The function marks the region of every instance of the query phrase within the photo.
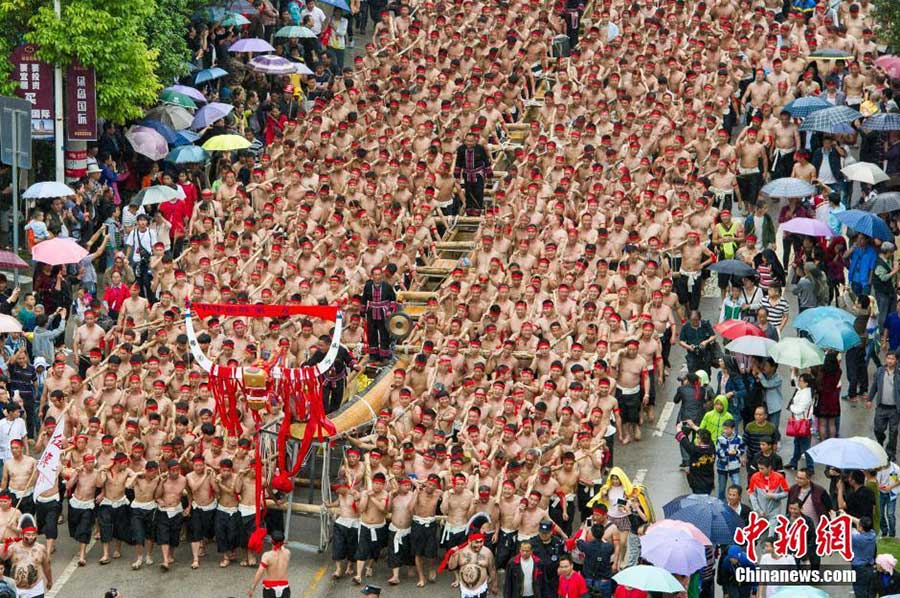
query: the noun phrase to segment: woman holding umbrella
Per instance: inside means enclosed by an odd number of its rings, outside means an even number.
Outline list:
[[[841,413],[840,398],[840,385],[842,374],[836,352],[827,351],[823,365],[812,368],[812,372],[816,378],[815,385],[818,391],[813,412],[817,419],[817,428],[820,442],[838,436],[838,424]]]
[[[789,403],[790,417],[788,424],[787,435],[794,437],[794,448],[793,455],[786,469],[797,469],[801,457],[805,456],[808,470],[814,466],[812,460],[806,452],[811,446],[811,420],[813,412],[813,386],[816,380],[810,373],[802,373],[797,380],[797,390]]]

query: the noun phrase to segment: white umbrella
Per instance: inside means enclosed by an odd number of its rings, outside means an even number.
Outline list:
[[[5,314],[0,314],[0,333],[22,332],[22,328],[21,324],[17,319]]]
[[[884,448],[875,440],[867,437],[855,436],[848,439],[853,442],[863,445],[877,457],[883,466],[887,465],[889,462],[888,456]]]
[[[768,357],[771,349],[778,343],[766,337],[747,335],[735,339],[725,346],[725,349],[731,352],[746,355],[764,357]]]
[[[132,204],[139,206],[145,206],[159,204],[178,198],[178,191],[174,188],[164,185],[153,185],[142,189],[131,201]]]
[[[302,63],[296,63],[296,68],[295,72],[302,75],[312,75],[315,73],[310,69],[304,64]]]
[[[25,199],[33,199],[48,198],[65,197],[74,195],[75,191],[63,183],[52,181],[40,182],[32,184],[21,196]]]
[[[866,162],[857,162],[844,167],[841,171],[847,179],[873,185],[891,179],[878,165]]]

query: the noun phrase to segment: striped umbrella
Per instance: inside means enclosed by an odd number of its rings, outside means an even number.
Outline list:
[[[900,211],[900,192],[886,192],[879,194],[873,199],[865,204],[862,208],[867,211],[879,214],[891,212]]]
[[[0,250],[0,269],[25,269],[29,268],[29,264],[26,262],[16,254],[10,251]]]
[[[863,122],[862,127],[865,129],[879,131],[900,131],[900,113],[879,113],[867,118]]]
[[[794,100],[785,105],[782,109],[789,112],[793,118],[803,118],[819,110],[831,107],[830,103],[818,96],[805,96]]]
[[[286,26],[281,28],[275,33],[275,37],[280,37],[304,39],[317,38],[316,34],[309,28],[302,26]]]
[[[815,194],[816,190],[811,184],[801,179],[789,177],[784,177],[771,181],[762,187],[761,193],[773,198],[799,198],[811,196]]]
[[[800,131],[819,131],[828,132],[837,125],[850,123],[863,118],[861,113],[846,106],[832,106],[815,112],[806,117],[800,127]]]
[[[272,75],[285,75],[292,74],[297,72],[297,65],[283,57],[272,55],[264,55],[255,57],[249,61],[248,65],[252,70]]]

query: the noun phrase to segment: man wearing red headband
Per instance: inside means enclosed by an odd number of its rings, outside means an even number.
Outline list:
[[[252,597],[258,584],[262,581],[263,589],[263,598],[290,598],[290,591],[288,577],[288,569],[291,557],[291,551],[284,546],[285,537],[281,531],[276,530],[271,533],[272,549],[266,552],[262,556],[248,595]]]
[[[0,558],[7,560],[11,563],[11,575],[16,581],[18,596],[22,598],[42,598],[45,592],[50,591],[53,585],[53,579],[50,561],[50,554],[45,546],[37,542],[38,531],[32,518],[27,516],[23,521],[21,542],[5,543],[0,551]]]
[[[103,489],[103,497],[96,510],[99,525],[103,554],[99,562],[102,565],[110,563],[110,542],[115,540],[114,558],[120,558],[122,542],[131,542],[131,527],[129,502],[125,494],[126,484],[133,479],[134,474],[127,467],[129,460],[125,453],[119,452],[113,458],[111,465],[100,474],[100,483]]]
[[[100,349],[106,331],[96,324],[96,314],[92,311],[86,311],[84,315],[84,323],[77,328],[73,336],[73,351],[78,367],[79,374],[84,378],[86,370],[91,366],[89,355],[91,350]]]
[[[69,495],[68,518],[68,526],[69,534],[79,545],[78,567],[85,567],[87,546],[91,541],[91,537],[95,515],[94,509],[96,492],[100,481],[100,473],[95,468],[96,459],[91,453],[83,456],[82,463],[67,480],[67,491]]]
[[[19,504],[19,509],[24,513],[34,514],[33,491],[36,479],[35,473],[36,461],[32,456],[23,453],[24,448],[23,440],[18,439],[10,441],[10,450],[12,458],[4,462],[1,487],[12,493]]]
[[[493,555],[490,550],[484,547],[484,535],[479,532],[469,533],[467,542],[459,547],[453,549],[447,562],[447,568],[458,571],[460,592],[462,598],[487,598],[489,591],[495,595],[499,594],[499,581]]]

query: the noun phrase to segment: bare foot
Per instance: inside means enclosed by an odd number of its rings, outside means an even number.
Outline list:
[[[141,559],[139,559],[137,560],[131,564],[131,569],[136,571],[142,568],[143,563]]]
[[[341,578],[342,576],[340,571],[334,571],[331,576],[333,580],[337,580]]]
[[[400,582],[400,580],[395,577],[392,577],[387,580],[387,582],[388,584],[393,585],[398,585]]]
[[[355,576],[353,577],[352,578],[352,582],[356,585],[361,585],[361,578],[356,576]]]
[[[195,570],[198,569],[199,569],[200,565],[198,560],[195,559],[191,564],[191,569]]]
[[[226,555],[219,564],[220,568],[224,568],[228,567],[230,563],[230,560]]]
[[[117,559],[121,558],[121,554],[119,551],[115,551],[112,556],[113,559]]]
[[[454,580],[451,585],[451,587],[456,588],[458,588],[460,584],[458,580]]]
[[[421,587],[425,587],[426,583],[424,580],[420,580],[416,583],[416,587],[423,588]]]
[[[145,559],[145,564],[147,564],[149,566],[154,564],[154,561],[151,556],[148,555]]]

